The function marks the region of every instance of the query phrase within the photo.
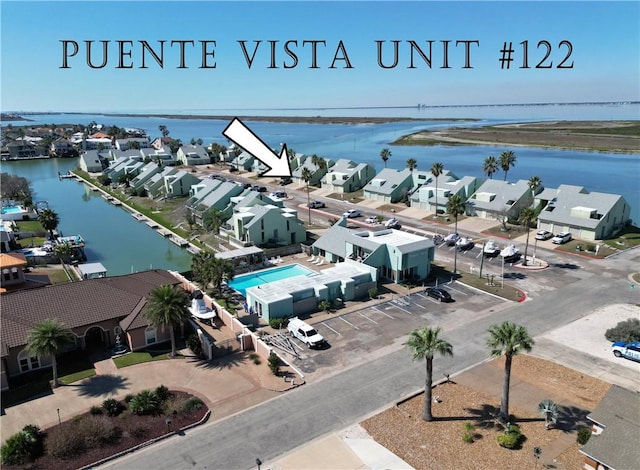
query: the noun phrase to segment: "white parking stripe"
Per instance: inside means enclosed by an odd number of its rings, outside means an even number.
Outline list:
[[[413,305],[417,306],[426,310],[427,308],[418,303],[413,303]]]
[[[448,284],[447,289],[448,289],[459,293],[463,295],[467,295],[469,294],[462,291],[452,287],[449,285]]]
[[[332,328],[324,322],[321,322],[321,324],[325,326],[327,328],[335,333],[340,336],[341,334],[339,332]]]
[[[359,330],[359,328],[353,324],[346,320],[342,317],[338,317],[339,319],[353,327],[354,329]]]
[[[360,312],[358,312],[359,315],[375,324],[377,324],[379,323],[375,321],[366,316]]]
[[[392,319],[394,319],[396,318],[382,311],[375,307],[372,307],[370,308]]]
[[[416,293],[415,295],[423,298],[426,299],[430,300],[431,299],[427,296],[423,295],[419,293]]]
[[[411,314],[413,313],[397,305],[394,305],[393,307],[403,311],[409,314],[409,315],[413,315]]]

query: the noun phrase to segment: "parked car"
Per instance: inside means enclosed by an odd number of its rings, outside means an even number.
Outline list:
[[[394,217],[394,218],[389,219],[385,224],[385,227],[389,229],[400,229],[401,227],[401,225],[398,219]]]
[[[286,199],[287,197],[287,193],[283,191],[275,191],[271,193],[270,192],[270,197],[274,199]]]
[[[279,183],[280,186],[285,186],[292,183],[292,181],[293,181],[291,177],[284,177],[283,179],[282,177]]]
[[[447,246],[454,246],[459,239],[460,239],[460,235],[456,232],[455,232],[448,235],[444,238],[444,241]]]
[[[319,201],[311,201],[308,205],[308,207],[313,208],[311,209],[324,208],[325,206],[325,204],[323,202]]]
[[[268,189],[264,186],[253,185],[251,189],[258,192],[266,192],[267,190]]]
[[[239,169],[235,166],[230,166],[229,171],[230,172],[237,172],[238,170]]]
[[[563,244],[570,241],[572,238],[571,233],[567,232],[560,232],[559,234],[555,235],[552,239],[552,243],[557,244]]]
[[[448,291],[441,288],[434,287],[430,287],[426,289],[426,293],[428,296],[438,300],[441,302],[448,302],[452,301],[452,298]]]
[[[323,346],[326,344],[326,340],[310,325],[296,317],[289,319],[287,328],[290,333],[304,343],[310,348],[318,348]]]
[[[535,239],[540,240],[547,240],[552,238],[553,236],[554,235],[550,232],[546,230],[540,230],[536,233],[535,238]]]
[[[365,219],[365,222],[369,224],[377,224],[378,222],[378,218],[374,216],[370,216]]]
[[[243,188],[246,189],[250,189],[252,188],[252,184],[250,183],[242,183]]]
[[[361,212],[361,211],[354,209],[350,209],[342,214],[343,217],[352,218],[360,217],[362,215]]]
[[[629,343],[624,341],[620,341],[612,343],[612,348],[613,354],[617,357],[623,357],[632,360],[640,362],[640,342],[637,341]]]

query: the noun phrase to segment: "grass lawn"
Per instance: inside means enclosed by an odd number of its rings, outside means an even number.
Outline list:
[[[87,369],[59,377],[59,382],[60,382],[66,385],[73,383],[86,378],[91,377],[96,375],[96,370],[92,367],[89,369]]]
[[[632,248],[640,244],[640,227],[632,226],[625,228],[622,233],[615,238],[609,240],[605,240],[604,244],[609,245],[608,246],[617,250],[623,250],[627,249]]]
[[[67,275],[65,271],[61,268],[59,269],[52,269],[46,271],[52,284],[61,284],[65,283],[70,282],[70,280]]]
[[[31,220],[29,221],[17,221],[15,222],[17,226],[19,231],[24,232],[46,232],[41,223],[37,220]]]
[[[117,368],[121,368],[137,364],[154,361],[163,360],[169,359],[170,352],[162,353],[138,352],[134,352],[118,357],[114,358],[113,361]],[[181,359],[185,357],[179,354],[176,355],[176,359]]]
[[[363,189],[357,191],[349,193],[332,193],[325,197],[332,198],[336,200],[347,201],[358,204],[364,200],[363,193]]]
[[[501,223],[484,231],[482,233],[498,237],[505,238],[516,238],[527,233],[524,227],[519,225],[507,224],[507,231],[503,231],[503,227]],[[535,228],[531,228],[531,240],[533,240],[535,233]]]
[[[33,236],[35,237],[27,237],[20,239],[19,244],[21,248],[28,248],[42,246],[47,239],[45,238],[47,237],[39,237]]]

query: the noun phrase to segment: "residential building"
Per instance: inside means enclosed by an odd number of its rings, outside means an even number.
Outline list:
[[[178,161],[174,158],[171,151],[169,147],[166,146],[159,149],[152,147],[140,149],[140,152],[145,160],[149,159],[154,162],[159,163],[163,166],[168,166],[177,165]]]
[[[531,207],[535,200],[526,180],[520,180],[516,183],[511,183],[506,181],[490,179],[485,181],[471,197],[467,200],[466,207],[466,214],[472,216],[476,216],[487,219],[500,219],[505,216],[510,220],[517,220],[521,211],[526,207]]]
[[[25,283],[24,273],[23,270],[28,264],[25,256],[20,253],[2,253],[0,256],[0,270],[1,274],[0,281],[0,292],[5,292],[7,288],[13,286]]]
[[[150,147],[155,149],[158,150],[162,150],[165,148],[170,148],[170,145],[174,143],[175,141],[176,140],[170,137],[158,137],[151,142]]]
[[[640,394],[623,388],[613,384],[593,412],[586,417],[592,424],[592,434],[587,443],[578,449],[584,456],[584,470],[607,470],[640,469],[640,453],[634,443],[640,442]]]
[[[110,177],[113,182],[118,182],[121,176],[128,174],[134,178],[145,165],[141,156],[138,153],[138,155],[119,158],[111,163],[108,168],[103,171],[104,174]]]
[[[618,195],[594,192],[590,192],[583,187],[570,185],[561,185],[556,189],[546,189],[536,196],[536,204],[542,205],[542,209],[538,216],[538,228],[555,233],[566,231],[570,232],[574,238],[591,241],[611,238],[618,234],[630,222],[630,206],[622,196]]]
[[[251,171],[253,167],[256,160],[253,155],[243,151],[240,155],[231,162],[231,165],[237,168],[238,170]]]
[[[236,207],[232,216],[232,224],[235,238],[244,243],[259,246],[284,246],[299,243],[306,240],[306,229],[297,216],[297,211],[289,208],[270,205],[257,204],[249,207]]]
[[[246,301],[250,308],[266,321],[271,319],[301,315],[316,311],[320,301],[335,302],[349,301],[367,296],[369,290],[377,285],[377,272],[375,268],[349,260],[347,260],[319,272],[312,271],[307,275],[299,275],[277,281],[266,283],[246,289]]]
[[[26,140],[17,140],[6,145],[9,155],[9,160],[13,160],[28,159],[36,157],[42,154],[42,149],[33,143]]]
[[[457,194],[463,201],[467,201],[470,196],[477,191],[483,181],[474,177],[466,176],[460,179],[455,178],[452,173],[442,175],[438,178],[437,193],[437,205],[438,213],[445,213],[447,204],[450,197]],[[417,189],[410,197],[411,206],[436,213],[436,191],[435,178],[431,175],[429,181],[425,184]]]
[[[205,148],[201,145],[183,145],[178,149],[177,154],[177,160],[183,164],[188,166],[193,165],[210,164],[210,158]]]
[[[11,223],[7,222],[8,223],[0,223],[0,253],[6,253],[14,249],[15,245],[15,235],[11,226]]]
[[[350,193],[358,190],[364,187],[375,175],[375,171],[374,167],[366,163],[356,163],[350,160],[342,159],[336,162],[322,178],[322,188],[330,190],[339,193]]]
[[[108,137],[97,137],[95,138],[92,137],[88,138],[82,138],[80,141],[80,146],[82,151],[96,150],[101,151],[114,149],[113,140]]]
[[[303,168],[307,168],[310,172],[312,174],[308,183],[311,186],[316,186],[320,185],[322,179],[327,173],[329,168],[333,167],[335,164],[334,160],[324,158],[325,165],[317,166],[313,163],[313,157],[307,157],[302,164],[292,171],[292,178],[294,182],[299,185],[305,185],[306,183],[302,177]]]
[[[197,219],[201,224],[203,215],[208,209],[215,208],[220,211],[224,211],[230,203],[230,199],[235,196],[239,195],[244,192],[243,187],[231,182],[222,182],[220,184],[201,198],[193,202],[189,202],[191,209]],[[231,214],[229,213],[227,217]]]
[[[50,148],[50,155],[57,157],[73,157],[77,156],[77,150],[69,140],[62,138],[60,138],[51,143]]]
[[[150,147],[150,143],[148,137],[130,137],[122,139],[116,139],[115,144],[116,149],[123,151],[134,149],[142,149]]]
[[[108,154],[100,153],[96,150],[88,150],[90,151],[83,152],[80,156],[79,165],[82,170],[89,173],[99,173],[103,171],[108,167],[109,163]]]
[[[323,234],[312,246],[312,253],[321,257],[330,262],[341,262],[348,259],[376,268],[378,272],[378,278],[384,278],[396,283],[411,280],[411,281],[422,280],[428,277],[432,263],[434,259],[435,247],[432,241],[428,238],[406,232],[393,229],[387,229],[375,231],[347,229],[347,219],[343,217]]]
[[[188,195],[192,185],[197,183],[201,180],[192,174],[192,173],[185,170],[178,170],[177,172],[164,176],[164,197],[169,198],[178,197]]]
[[[136,189],[140,188],[153,176],[161,172],[163,167],[157,163],[153,161],[143,166],[140,170],[137,176],[130,181],[130,186]]]
[[[164,196],[165,189],[165,177],[177,173],[179,170],[175,167],[164,167],[162,171],[151,176],[143,185],[144,188],[147,192],[147,194],[150,198],[155,199],[159,197]]]
[[[139,350],[151,345],[169,340],[169,330],[152,327],[143,314],[151,290],[162,285],[179,285],[180,281],[166,271],[152,270],[128,275],[101,278],[56,285],[40,289],[25,290],[2,294],[2,328],[0,332],[1,384],[2,391],[9,388],[11,378],[38,369],[50,367],[50,358],[31,354],[26,351],[26,342],[29,331],[44,320],[54,318],[64,323],[75,335],[75,344],[68,349],[105,350],[115,345],[117,337],[132,350]]]

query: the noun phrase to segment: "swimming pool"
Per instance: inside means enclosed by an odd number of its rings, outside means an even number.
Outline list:
[[[294,276],[315,274],[314,272],[298,264],[294,264],[285,266],[263,270],[249,274],[234,277],[234,279],[228,282],[229,287],[239,292],[242,296],[246,296],[246,289],[252,287],[267,283],[289,278]]]
[[[5,206],[7,207],[2,207],[1,212],[3,214],[11,214],[23,212],[23,209],[19,206]]]

